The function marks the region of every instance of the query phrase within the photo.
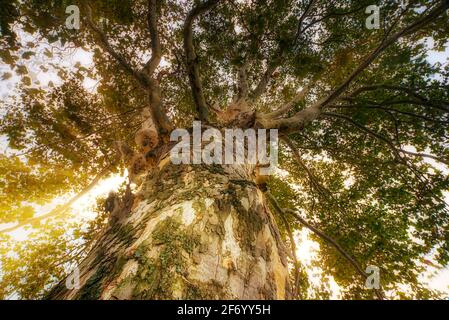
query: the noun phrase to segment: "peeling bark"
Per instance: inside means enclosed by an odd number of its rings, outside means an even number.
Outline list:
[[[286,253],[275,222],[262,193],[253,180],[253,167],[238,165],[174,165],[166,156],[156,167],[149,171],[136,195],[132,206],[123,220],[105,229],[94,247],[80,266],[80,289],[67,290],[63,281],[53,289],[49,296],[50,299],[289,299],[291,295]]]

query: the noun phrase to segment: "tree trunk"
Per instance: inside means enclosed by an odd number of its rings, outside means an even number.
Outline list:
[[[64,280],[54,288],[48,297],[52,299],[287,299],[291,297],[286,255],[276,224],[262,193],[253,180],[251,167],[239,165],[173,165],[167,156],[154,168],[149,170],[133,200],[131,208],[125,210],[124,217],[105,228],[95,245],[79,267],[80,281],[79,289],[67,289]]]

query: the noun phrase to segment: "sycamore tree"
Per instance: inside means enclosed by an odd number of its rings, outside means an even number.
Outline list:
[[[288,299],[329,298],[329,278],[336,280],[343,299],[438,298],[442,294],[429,288],[421,279],[429,264],[441,269],[449,263],[449,215],[445,197],[448,190],[449,67],[427,62],[428,52],[444,50],[449,32],[448,0],[389,1],[315,0],[158,0],[36,1],[2,0],[0,8],[2,80],[20,79],[1,102],[0,207],[0,297],[64,299]],[[171,134],[181,128],[191,133],[194,121],[201,121],[201,130],[212,129],[276,129],[279,136],[279,165],[274,175],[261,175],[259,164],[176,164],[170,160]],[[106,177],[127,172],[128,178],[117,192],[99,199],[94,220],[73,220],[72,204]],[[297,253],[296,235],[305,229],[321,248],[314,264],[323,270],[321,285],[315,285]],[[92,67],[67,63],[67,57],[76,52],[92,55]],[[38,67],[42,74],[52,73],[58,81],[38,82],[31,72]],[[36,210],[67,194],[75,195],[67,202],[61,201],[50,211]],[[19,230],[28,234],[21,242],[11,235]],[[86,79],[96,83],[93,91],[86,88]]]

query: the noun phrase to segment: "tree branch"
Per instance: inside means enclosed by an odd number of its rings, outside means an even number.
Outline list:
[[[358,67],[357,69],[353,71],[349,77],[339,86],[326,97],[319,102],[320,106],[323,107],[331,103],[343,93],[353,81],[355,79],[384,51],[390,46],[402,37],[412,34],[433,21],[440,15],[444,13],[449,6],[449,2],[444,0],[439,5],[432,10],[425,16],[411,24],[405,28],[386,38],[381,43]]]
[[[328,197],[333,197],[332,193],[325,187],[321,184],[316,176],[311,169],[310,170],[301,158],[300,155],[298,151],[295,147],[293,143],[287,136],[281,134],[280,139],[280,140],[284,142],[289,148],[291,151],[293,155],[293,157],[297,164],[304,170],[305,170],[308,176],[310,181],[318,191]]]
[[[407,100],[384,102],[380,103],[376,103],[372,101],[366,105],[362,104],[342,105],[332,105],[328,108],[337,109],[358,108],[373,109],[377,109],[382,110],[386,112],[392,112],[405,115],[416,118],[431,122],[447,125],[449,124],[449,121],[438,119],[434,119],[430,117],[423,115],[418,114],[411,112],[385,107],[386,105],[390,106],[398,104],[414,104],[426,106],[425,103]]]
[[[87,23],[90,29],[94,31],[98,37],[100,46],[106,51],[119,63],[123,70],[130,74],[137,80],[139,84],[145,88],[147,88],[148,84],[148,79],[141,73],[133,68],[126,60],[122,55],[115,51],[115,50],[110,44],[108,39],[106,35],[93,21],[92,14],[92,10],[89,4],[85,2],[86,16]]]
[[[272,75],[281,62],[281,58],[283,53],[282,50],[278,50],[280,51],[275,55],[277,56],[267,67],[267,69],[260,80],[258,84],[251,94],[250,95],[250,100],[253,102],[257,101],[264,92],[265,92]]]
[[[247,63],[246,60],[238,70],[238,88],[237,101],[244,100],[246,100],[248,96],[249,88],[247,76]]]
[[[64,205],[60,206],[46,214],[25,220],[25,221],[21,222],[14,226],[0,230],[0,234],[11,232],[29,224],[36,223],[45,219],[61,215],[68,211],[73,204],[83,196],[92,190],[98,183],[102,179],[114,168],[114,165],[110,165],[103,169],[84,189],[72,198],[66,203]]]
[[[111,56],[115,58],[125,71],[132,75],[144,89],[149,91],[150,108],[155,124],[160,132],[165,134],[171,130],[171,123],[161,106],[161,97],[159,84],[158,80],[152,77],[155,70],[159,64],[161,59],[161,48],[160,41],[157,29],[157,15],[156,0],[148,0],[148,23],[151,37],[152,55],[150,59],[140,71],[135,70],[126,60],[126,59],[112,48],[105,33],[93,22],[92,15],[92,11],[90,5],[86,3],[85,6],[87,14],[87,22],[89,26],[97,35],[104,50],[108,52]]]
[[[155,70],[159,65],[161,60],[162,54],[160,40],[157,28],[157,0],[148,0],[148,25],[150,33],[152,54],[150,60],[145,64],[144,69],[151,78]]]
[[[200,78],[198,60],[193,43],[193,24],[196,18],[209,10],[218,4],[219,0],[208,0],[194,7],[189,13],[185,21],[183,30],[184,40],[184,48],[186,55],[187,69],[194,102],[200,120],[207,120],[209,115],[209,109],[206,103]]]
[[[381,135],[362,125],[356,122],[349,117],[342,114],[327,112],[328,113],[323,113],[323,115],[332,117],[336,118],[340,118],[352,124],[361,130],[367,133],[373,137],[386,143],[395,154],[397,157],[401,158],[399,154],[400,153],[406,154],[414,156],[419,157],[429,158],[445,164],[449,167],[449,161],[442,159],[439,157],[423,153],[417,153],[410,151],[404,150],[401,148],[397,148],[391,140]]]
[[[298,22],[297,32],[295,36],[295,44],[297,44],[300,37],[303,32],[303,24],[306,17],[307,17],[311,10],[316,0],[310,0],[305,9]]]
[[[253,102],[257,101],[264,92],[265,92],[272,75],[278,66],[281,64],[283,56],[284,50],[283,48],[280,48],[276,54],[275,58],[272,62],[268,64],[267,69],[260,80],[258,84],[254,90],[250,95],[250,100]],[[310,0],[304,12],[300,17],[298,21],[297,31],[292,41],[294,47],[297,43],[297,42],[303,31],[302,29],[303,23],[305,19],[309,14],[314,4],[315,0]]]
[[[294,297],[298,297],[300,295],[299,288],[300,274],[299,265],[299,261],[297,257],[297,252],[296,254],[297,249],[295,240],[290,225],[283,212],[278,212],[280,213],[279,215],[284,225],[286,230],[289,237],[291,247],[293,262],[294,262],[295,278],[295,286]],[[270,196],[274,199],[270,193],[269,197]],[[272,202],[273,206],[275,205]]]
[[[298,92],[292,100],[277,110],[273,112],[267,114],[264,116],[271,118],[277,118],[284,115],[285,114],[289,111],[297,104],[301,101],[304,100],[305,96],[308,94],[311,85],[310,84],[306,86],[299,92]]]
[[[349,15],[357,12],[366,9],[366,4],[364,4],[359,7],[355,9],[349,11],[343,12],[330,12],[320,18],[316,19],[313,20],[302,29],[302,34],[314,25],[329,18],[334,17],[339,17]]]
[[[268,198],[278,213],[283,214],[286,212],[292,216],[307,228],[336,249],[354,268],[359,275],[366,281],[369,275],[365,273],[357,261],[349,254],[333,239],[320,230],[309,223],[298,214],[295,210],[289,209],[282,209],[276,199],[269,192],[265,192]],[[381,289],[374,289],[377,296],[381,301],[385,298],[383,293]]]
[[[390,36],[387,36],[371,54],[369,54],[351,74],[348,78],[328,95],[320,100],[310,107],[300,111],[292,117],[284,119],[275,120],[263,119],[259,122],[266,128],[275,128],[290,132],[302,130],[305,125],[318,118],[323,108],[335,101],[364,70],[383,52],[390,46],[402,37],[412,34],[433,21],[449,7],[449,1],[444,0],[426,15],[403,29]]]
[[[409,87],[397,85],[381,84],[374,84],[376,85],[364,86],[357,89],[347,96],[340,98],[343,100],[351,100],[358,95],[363,92],[368,91],[374,91],[380,89],[384,89],[397,91],[401,91],[406,93],[417,100],[409,103],[419,104],[428,106],[436,108],[442,111],[449,112],[449,101],[442,101],[440,104],[436,103],[417,93],[415,89]]]

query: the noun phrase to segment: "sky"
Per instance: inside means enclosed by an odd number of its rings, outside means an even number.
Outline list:
[[[51,62],[71,68],[78,62],[86,68],[93,68],[92,54],[81,49],[77,49],[70,52],[59,52],[58,48],[52,48],[44,43],[39,43],[36,48],[37,52],[36,56],[26,62],[33,83],[39,82],[41,86],[46,87],[50,81],[57,85],[60,81],[59,77],[51,70],[47,73],[42,71],[38,66]],[[111,176],[101,182],[90,192],[77,201],[72,207],[76,219],[92,219],[96,216],[92,209],[97,196],[105,196],[112,190],[116,190],[126,177]],[[309,231],[304,229],[294,235],[297,242],[297,255],[307,269],[308,273],[312,275],[311,280],[315,285],[319,285],[319,276],[322,272],[320,268],[312,266],[312,262],[319,254],[319,244],[311,240]],[[423,275],[423,279],[427,279],[430,287],[446,292],[449,299],[449,267],[440,271],[428,265],[428,274]],[[10,79],[0,81],[0,100],[6,100],[10,96],[15,94],[15,86],[21,79],[14,74]],[[442,52],[430,51],[427,59],[432,64],[436,63],[449,64],[449,46]],[[44,206],[37,207],[39,215],[49,212],[57,205],[66,202],[72,195],[67,195],[56,199],[51,203]],[[22,228],[10,233],[17,241],[26,240],[29,232]],[[0,151],[4,154],[12,154],[12,150],[7,147],[7,138],[0,136]],[[85,88],[91,92],[95,91],[97,81],[87,78],[84,82]],[[337,299],[339,295],[339,287],[331,277],[330,284],[333,299]],[[0,64],[0,79],[3,73],[10,72],[9,67]],[[22,34],[20,39],[25,42],[34,40],[30,35]],[[51,50],[54,54],[51,59],[45,55],[45,50]],[[11,225],[0,224],[0,230]],[[432,45],[431,38],[428,45]],[[446,167],[445,172],[449,172]]]

